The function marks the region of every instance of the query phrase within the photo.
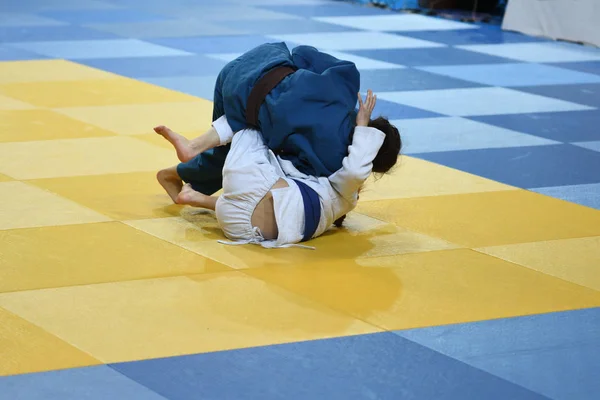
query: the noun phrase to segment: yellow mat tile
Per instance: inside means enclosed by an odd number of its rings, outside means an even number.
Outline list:
[[[40,328],[0,308],[0,376],[12,375],[88,366],[101,364],[99,361]]]
[[[170,220],[153,220],[131,221],[128,224],[157,237],[234,268],[241,269],[273,265],[286,265],[290,266],[327,260],[350,259],[382,256],[453,248],[457,246],[442,240],[396,227],[353,212],[348,218],[346,229],[334,229],[307,244],[316,247],[316,251],[298,248],[274,249],[264,249],[255,245],[229,246],[216,242],[225,239],[212,214],[200,214],[196,221],[186,221],[182,219]]]
[[[480,247],[558,239],[600,235],[600,211],[523,190],[507,191],[453,195],[366,202],[359,202],[357,211],[376,218],[395,223],[406,228],[468,247]]]
[[[70,139],[43,141],[7,143],[0,143],[0,172],[18,179],[36,179],[72,176],[95,175],[149,171],[155,172],[162,168],[174,165],[177,161],[176,157],[172,151],[132,138],[124,136],[115,137]]]
[[[281,289],[237,272],[193,276],[195,280],[184,277],[157,279],[0,294],[0,305],[69,342],[104,362],[114,362],[186,354],[374,332],[377,328]]]
[[[134,228],[161,239],[196,253],[200,254],[197,250],[213,241],[225,239],[215,219],[213,214],[208,212],[192,215],[183,212],[181,217],[124,221],[124,223]]]
[[[505,261],[466,249],[458,249],[358,260],[354,262],[334,261],[294,268],[275,267],[244,270],[246,274],[280,286],[338,310],[349,313],[360,319],[389,330],[404,329],[465,322],[599,306],[600,302],[600,293]]]
[[[36,109],[38,110],[26,110],[4,111],[0,110],[0,142],[34,141],[39,140],[66,139],[73,138],[96,137],[115,136],[115,134],[104,129],[99,128],[48,110]]]
[[[360,200],[365,201],[400,198],[420,197],[453,194],[511,190],[515,188],[491,180],[426,161],[402,155],[392,173],[381,176],[372,175],[366,183],[360,194]]]
[[[16,181],[0,182],[0,230],[45,226],[76,224],[109,221],[107,217],[94,211],[69,200],[35,187]],[[0,241],[0,244],[9,242]]]
[[[0,84],[12,83],[29,82],[58,81],[98,79],[111,79],[118,78],[118,75],[65,60],[36,60],[34,61],[24,61],[6,62],[0,63]]]
[[[28,103],[23,102],[19,100],[0,94],[0,110],[23,110],[36,108],[34,106]]]
[[[550,275],[600,291],[600,237],[591,237],[587,238],[581,238],[539,242],[476,249],[476,250]]]
[[[198,99],[192,96],[131,79],[119,77],[114,79],[75,81],[36,82],[5,84],[0,84],[0,93],[32,104],[37,106],[53,108],[72,107],[99,106],[125,104],[170,103],[192,101],[197,103]]]
[[[5,175],[0,174],[0,182],[3,182],[12,181],[13,179]]]
[[[3,246],[0,261],[0,292],[16,291],[127,280],[142,279],[192,274],[229,271],[228,267],[158,239],[118,222],[0,231],[0,243],[10,243],[10,246]]]
[[[138,172],[130,173],[44,179],[26,181],[30,184],[46,189],[91,208],[117,220],[123,220],[147,218],[158,218],[178,216],[183,207],[175,205],[157,181],[155,172]]]
[[[120,134],[133,135],[150,134],[164,140],[153,132],[152,128],[159,125],[165,125],[182,134],[189,132],[204,132],[210,128],[212,120],[212,102],[200,99],[194,101],[175,103],[140,104],[111,105],[100,107],[81,107],[56,109],[56,111],[75,119],[101,127]]]

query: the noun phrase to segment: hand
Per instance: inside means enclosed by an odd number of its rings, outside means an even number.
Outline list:
[[[356,126],[368,126],[369,122],[370,122],[371,114],[374,108],[376,103],[377,98],[376,94],[375,97],[370,89],[368,91],[365,103],[363,103],[360,93],[358,95],[359,108],[356,119]]]

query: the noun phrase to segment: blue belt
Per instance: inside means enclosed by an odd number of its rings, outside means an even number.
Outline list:
[[[315,190],[314,190],[304,183],[294,179],[300,190],[303,200],[305,216],[305,224],[302,242],[310,240],[314,235],[320,222],[321,214],[320,200],[318,195]]]

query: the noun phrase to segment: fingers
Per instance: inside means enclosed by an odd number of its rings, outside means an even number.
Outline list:
[[[374,108],[376,103],[376,95],[373,95],[373,94],[372,90],[369,89],[367,93],[367,98],[365,104],[365,109],[370,112],[373,111]]]
[[[364,111],[372,112],[376,104],[377,96],[373,94],[372,90],[369,89],[367,93],[366,99],[364,103],[360,94],[359,92],[358,97],[358,99],[360,108],[366,110]]]

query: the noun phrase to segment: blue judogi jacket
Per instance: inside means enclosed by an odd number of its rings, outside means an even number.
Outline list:
[[[297,46],[291,54],[284,42],[262,45],[246,53],[225,67],[221,75],[223,110],[234,132],[247,127],[245,115],[247,99],[255,83],[268,71],[277,66],[291,66],[298,69],[295,73],[285,78],[267,96],[259,112],[259,128],[268,147],[276,153],[283,153],[282,158],[290,160],[302,172],[315,176],[328,176],[340,169],[350,143],[350,137],[355,125],[357,94],[360,88],[360,75],[354,63],[343,61],[309,46]]]
[[[268,147],[283,158],[290,160],[299,171],[314,176],[329,176],[342,167],[342,160],[346,157],[351,140],[351,135],[355,127],[357,94],[360,88],[360,75],[354,63],[338,59],[309,46],[298,46],[290,53],[285,43],[268,43],[254,48],[226,65],[218,76],[215,86],[213,120],[225,115],[234,132],[247,128],[246,113],[247,100],[256,82],[269,71],[278,66],[289,66],[297,69],[294,73],[284,78],[267,96],[259,111],[258,126]],[[221,188],[221,171],[229,146],[224,146],[202,153],[192,160],[178,166],[178,173],[183,180],[191,184],[194,189],[206,194],[212,194]]]

